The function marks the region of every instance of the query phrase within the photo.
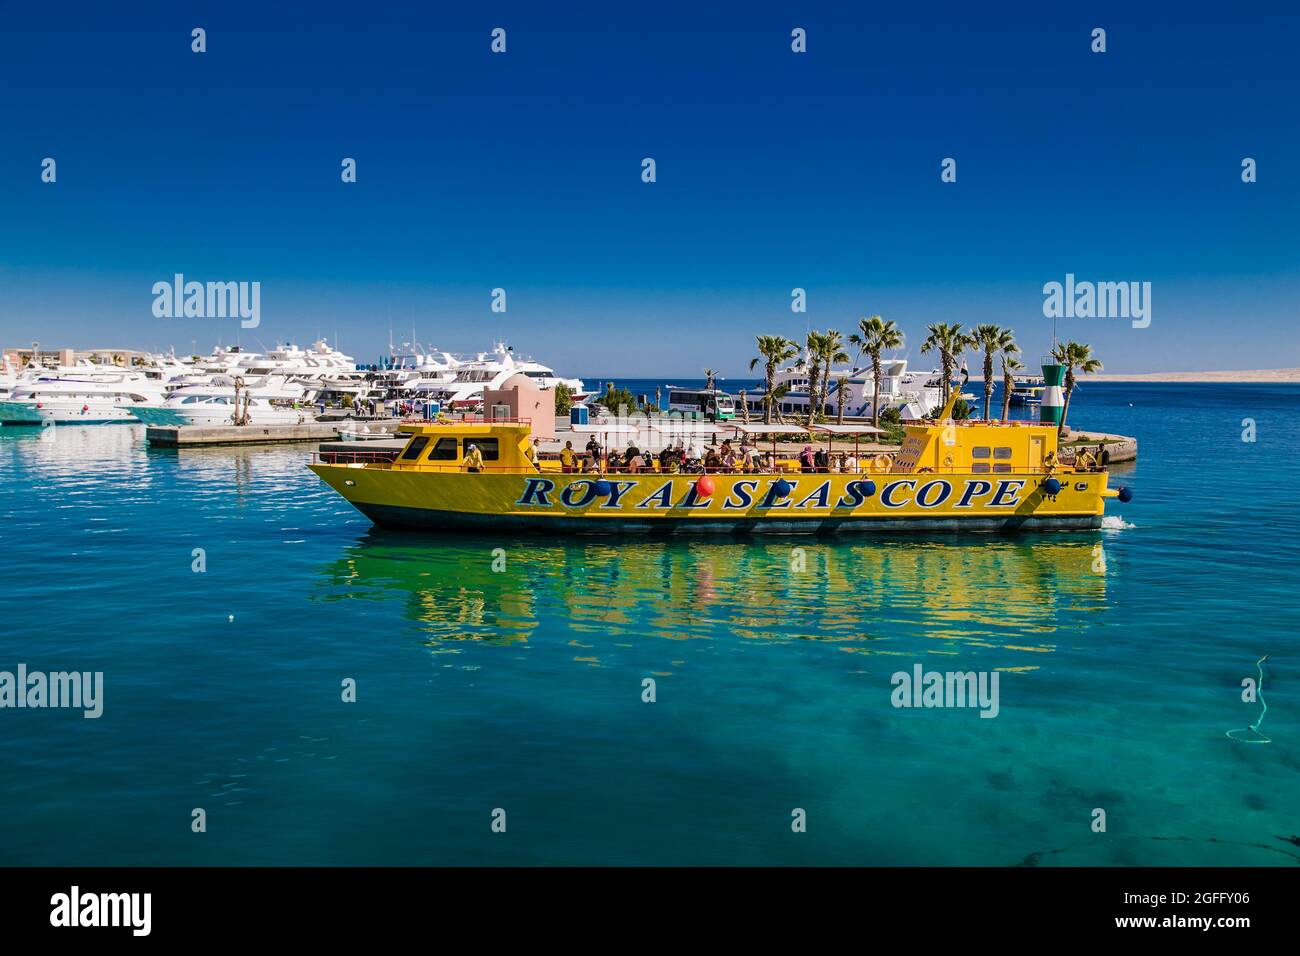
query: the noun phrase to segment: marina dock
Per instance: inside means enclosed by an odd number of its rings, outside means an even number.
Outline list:
[[[210,426],[198,425],[176,426],[148,426],[145,438],[150,446],[171,448],[305,442],[318,442],[336,438],[339,428],[338,423],[310,423],[284,425]]]

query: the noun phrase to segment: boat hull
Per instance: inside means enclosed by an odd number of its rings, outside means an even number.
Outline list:
[[[113,422],[134,422],[135,418],[127,407],[115,405],[100,405],[88,406],[81,401],[67,402],[49,401],[38,403],[23,401],[0,401],[0,423],[41,425],[48,424],[101,424]]]
[[[1067,531],[1096,529],[1102,525],[1106,473],[1072,474],[1053,497],[1042,487],[1047,474],[872,474],[710,475],[715,490],[709,497],[698,496],[693,475],[607,475],[611,493],[597,494],[597,476],[555,474],[507,475],[424,472],[356,464],[312,464],[313,470],[369,519],[382,526],[444,531],[569,534],[801,534]]]

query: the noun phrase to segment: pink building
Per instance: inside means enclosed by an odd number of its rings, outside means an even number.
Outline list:
[[[515,419],[530,422],[533,437],[545,440],[556,438],[554,389],[542,389],[526,375],[517,373],[505,381],[500,389],[484,389],[483,396],[484,417],[488,420]]]

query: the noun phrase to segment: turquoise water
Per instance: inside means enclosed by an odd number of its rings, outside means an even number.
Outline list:
[[[825,864],[1297,864],[1300,847],[1279,839],[1300,832],[1300,695],[1296,686],[1300,389],[1288,386],[1087,385],[1070,414],[1076,424],[1139,436],[1141,462],[1114,469],[1136,496],[1102,532],[1020,538],[716,541],[515,540],[379,533],[306,470],[304,448],[148,451],[139,426],[0,431],[3,616],[0,669],[104,671],[104,716],[92,721],[71,710],[0,710],[0,864],[820,863]],[[894,709],[889,675],[917,663],[939,670],[1000,670],[1000,715],[989,720],[968,709]],[[1266,653],[1267,745],[1233,743],[1224,733],[1254,721],[1260,706],[1240,702],[1240,682]],[[207,811],[207,833],[191,833],[192,809]],[[792,809],[807,811],[807,833],[791,832]],[[506,810],[507,832],[490,832],[493,808]],[[1091,832],[1092,809],[1106,810],[1107,832]],[[1241,441],[1243,418],[1257,421],[1257,442]],[[643,678],[656,679],[656,702],[642,703]],[[356,703],[341,701],[343,679],[357,681]],[[194,548],[206,551],[206,572],[192,571]],[[505,571],[492,571],[493,549],[504,548]]]

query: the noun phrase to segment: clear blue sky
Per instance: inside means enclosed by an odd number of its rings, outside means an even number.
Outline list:
[[[996,322],[1013,327],[1032,358],[1051,341],[1040,288],[1072,271],[1081,279],[1152,282],[1152,326],[1138,331],[1125,320],[1065,319],[1060,332],[1092,344],[1111,371],[1300,366],[1300,16],[1294,5],[1013,3],[995,4],[746,4],[718,13],[699,3],[458,5],[369,3],[283,13],[272,4],[7,5],[0,45],[0,345],[207,349],[240,334],[234,320],[154,318],[150,286],[181,271],[191,279],[261,281],[262,324],[241,337],[250,346],[326,334],[359,359],[374,360],[393,334],[453,351],[483,350],[497,333],[567,373],[688,376],[708,364],[741,375],[759,331],[802,336],[807,326],[851,330],[861,314],[879,312],[903,326],[914,358],[928,321]],[[808,290],[808,314],[790,313],[790,288]],[[508,290],[506,315],[489,312],[491,288]],[[190,53],[190,29],[207,29],[208,53]],[[341,158],[357,158],[358,183],[340,182]],[[790,52],[790,30],[808,30],[808,54]],[[40,161],[57,159],[58,183],[40,183]],[[489,53],[490,32],[507,29],[507,54]],[[940,183],[942,158],[958,160],[958,182]],[[1089,52],[1094,26],[1107,29],[1107,53]],[[642,184],[640,161],[655,157],[659,181]],[[1240,163],[1256,158],[1259,182],[1241,183]]]

